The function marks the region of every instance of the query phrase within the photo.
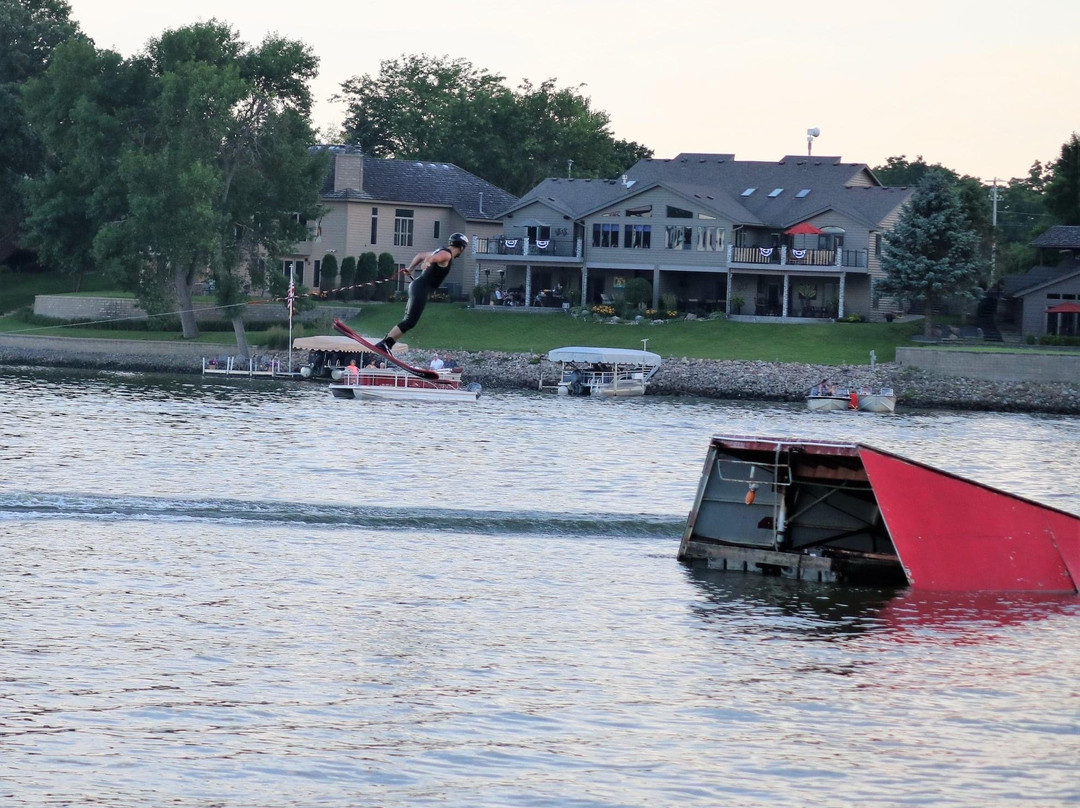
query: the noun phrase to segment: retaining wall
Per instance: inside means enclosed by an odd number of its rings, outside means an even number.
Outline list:
[[[991,381],[1006,381],[1057,382],[1076,384],[1080,379],[1080,352],[1074,354],[1051,354],[1031,352],[995,353],[984,351],[972,351],[906,347],[898,347],[896,351],[896,362],[904,367],[916,368],[937,374]]]
[[[105,320],[129,318],[136,319],[146,319],[146,314],[134,299],[126,298],[94,297],[63,295],[36,295],[34,305],[34,314],[63,320]],[[288,324],[288,313],[283,303],[275,302],[246,304],[244,322],[275,323]],[[357,305],[336,307],[320,307],[295,315],[294,322],[302,323],[313,322],[327,316],[348,319],[358,315],[361,311]],[[221,321],[231,319],[215,303],[193,303],[197,321]]]

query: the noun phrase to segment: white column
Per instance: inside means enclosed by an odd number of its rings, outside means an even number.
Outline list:
[[[532,307],[532,295],[531,291],[532,287],[531,282],[531,265],[527,264],[526,266],[525,283],[525,307]]]
[[[661,272],[658,265],[654,267],[653,274],[653,289],[652,308],[655,310],[659,310],[660,306],[660,294]]]
[[[588,284],[588,270],[586,266],[583,266],[581,273],[581,295],[580,306],[587,306]]]
[[[780,250],[781,261],[781,265],[787,265],[787,245],[781,245]]]
[[[790,275],[784,274],[783,297],[782,316],[786,318],[788,315],[789,309]]]
[[[730,315],[731,313],[731,302],[733,287],[733,276],[731,270],[728,268],[726,275],[726,291],[725,310],[725,314]]]
[[[840,277],[838,307],[838,318],[843,318],[845,315],[845,302],[846,280],[846,273],[841,273]]]

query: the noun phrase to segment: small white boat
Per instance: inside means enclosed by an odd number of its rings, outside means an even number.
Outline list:
[[[830,392],[812,392],[805,398],[808,410],[816,412],[846,411],[850,409],[855,409],[850,393],[845,389],[836,389]]]
[[[649,381],[659,368],[663,359],[657,354],[643,350],[614,348],[590,347],[564,347],[549,351],[548,360],[560,364],[558,382],[546,382],[542,376],[539,385],[540,389],[556,389],[559,395],[615,397],[643,396]]]
[[[892,388],[881,388],[877,393],[867,390],[857,390],[858,404],[857,409],[864,412],[879,413],[894,413],[896,404],[896,397]]]
[[[340,378],[329,385],[332,395],[337,398],[379,400],[417,400],[443,402],[474,402],[480,398],[481,387],[478,383],[461,384],[461,374],[456,372],[440,372],[438,380],[424,379],[406,371],[395,368],[368,368],[351,371],[347,368],[340,372]]]

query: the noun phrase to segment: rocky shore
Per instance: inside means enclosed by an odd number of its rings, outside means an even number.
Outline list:
[[[1074,384],[990,381],[936,375],[890,363],[850,366],[787,364],[758,361],[729,361],[678,358],[666,360],[651,383],[648,394],[765,401],[801,401],[807,390],[824,379],[843,386],[875,388],[892,387],[897,393],[898,407],[1080,414],[1080,379]],[[81,351],[73,341],[62,352],[53,347],[0,346],[0,364],[119,370],[161,373],[201,373],[202,354],[212,355],[214,346],[177,345],[173,350],[156,343],[152,352],[142,343],[119,344],[116,340]],[[557,378],[557,367],[542,355],[489,352],[454,353],[455,362],[463,367],[463,380],[480,383],[486,390],[536,390],[542,374],[549,381]],[[432,352],[413,350],[408,359],[417,364],[426,364]],[[272,357],[286,360],[286,351],[259,354],[263,361]],[[294,355],[294,363],[305,358]]]

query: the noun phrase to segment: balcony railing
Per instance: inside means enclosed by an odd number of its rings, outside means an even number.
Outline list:
[[[479,256],[488,255],[567,257],[581,257],[581,242],[567,239],[563,240],[532,240],[523,237],[515,238],[501,236],[492,238],[479,238],[475,240],[475,254]]]
[[[728,246],[728,264],[747,264],[783,266],[832,267],[854,267],[863,268],[867,267],[867,250],[826,250],[794,249],[786,246],[772,247],[742,247]]]

